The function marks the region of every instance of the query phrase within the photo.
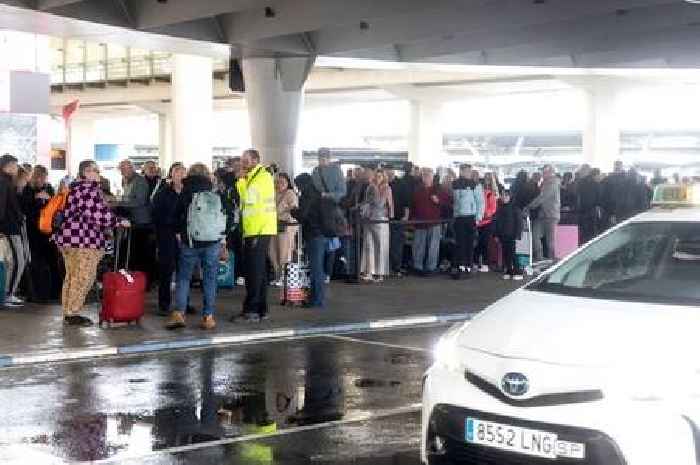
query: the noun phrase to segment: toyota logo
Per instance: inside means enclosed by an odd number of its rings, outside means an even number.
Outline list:
[[[502,379],[501,385],[503,392],[511,396],[517,397],[525,395],[529,389],[529,381],[527,377],[520,373],[507,373]]]

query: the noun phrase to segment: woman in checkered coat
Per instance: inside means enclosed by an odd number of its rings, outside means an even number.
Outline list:
[[[86,160],[79,164],[78,179],[71,184],[69,194],[64,212],[64,219],[54,238],[64,258],[66,272],[62,293],[62,303],[65,323],[69,325],[88,326],[93,324],[91,320],[80,315],[87,294],[94,282],[98,263],[104,255],[106,244],[105,232],[118,226],[129,227],[130,223],[126,220],[118,219],[105,202],[99,183],[100,179],[98,167],[94,161]]]

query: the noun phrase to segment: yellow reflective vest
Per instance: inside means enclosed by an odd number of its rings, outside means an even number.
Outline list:
[[[253,236],[268,235],[276,235],[278,231],[274,182],[272,176],[262,165],[258,165],[249,172],[246,177],[237,180],[237,189],[240,197],[242,230],[244,238]]]

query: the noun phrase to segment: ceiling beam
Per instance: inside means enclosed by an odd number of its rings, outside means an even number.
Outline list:
[[[566,63],[570,66],[577,67],[603,67],[621,63],[633,62],[649,58],[664,58],[673,55],[674,48],[678,43],[678,51],[687,51],[688,45],[700,41],[700,28],[687,28],[682,30],[662,30],[653,34],[637,35],[631,35],[611,41],[575,46],[575,37],[569,42],[561,43],[555,39],[547,42],[529,43],[514,47],[488,50],[484,52],[485,59],[483,64],[499,66],[554,66],[558,63]],[[449,62],[454,63],[454,59]]]
[[[375,19],[384,18],[407,13],[418,14],[422,11],[436,8],[455,9],[467,2],[475,7],[488,2],[485,0],[432,0],[428,3],[424,0],[355,0],[351,1],[341,0],[270,0],[264,5],[272,8],[275,16],[271,18],[266,17],[264,8],[262,7],[223,16],[223,23],[229,32],[230,39],[234,42],[239,41],[254,40],[315,30],[330,26],[354,25],[359,27],[360,21],[370,22]]]
[[[570,44],[571,48],[596,46],[595,44],[612,42],[615,38],[667,29],[685,29],[690,24],[700,21],[700,7],[685,3],[679,3],[675,5],[663,5],[631,10],[624,14],[611,13],[574,20],[544,24],[517,29],[504,28],[482,33],[472,33],[432,39],[427,41],[404,44],[397,46],[404,61],[419,61],[424,59],[470,52],[518,46],[527,44],[554,41],[560,44]]]
[[[502,29],[506,27],[513,29],[575,19],[582,17],[613,12],[620,10],[667,4],[676,4],[678,0],[554,0],[541,4],[535,4],[530,0],[493,0],[480,3],[478,7],[468,2],[461,2],[461,8],[433,9],[416,14],[396,15],[371,22],[368,30],[361,30],[357,25],[338,27],[322,28],[311,33],[320,54],[336,54],[352,50],[368,49],[388,44],[405,43],[473,31],[473,33],[486,33],[494,29]]]
[[[154,0],[142,0],[138,2],[135,14],[139,29],[150,29],[183,22],[254,8],[258,8],[262,10],[261,3],[257,0],[169,0],[165,3],[161,3]]]
[[[202,19],[174,24],[167,25],[156,28],[149,29],[148,32],[165,35],[202,41],[223,43],[227,43],[223,35],[220,27],[215,18],[204,18]]]
[[[36,0],[36,9],[41,10],[39,11],[44,11],[80,2],[84,0]]]

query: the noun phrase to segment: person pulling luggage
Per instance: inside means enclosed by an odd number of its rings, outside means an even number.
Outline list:
[[[61,303],[63,308],[64,323],[71,326],[92,326],[93,322],[88,318],[80,315],[87,295],[95,280],[98,264],[104,255],[106,246],[105,230],[118,227],[131,228],[130,220],[117,217],[105,202],[99,182],[100,178],[99,169],[93,160],[85,160],[79,164],[77,180],[71,184],[62,222],[59,230],[54,234],[54,239],[64,258],[66,272],[63,286]]]

